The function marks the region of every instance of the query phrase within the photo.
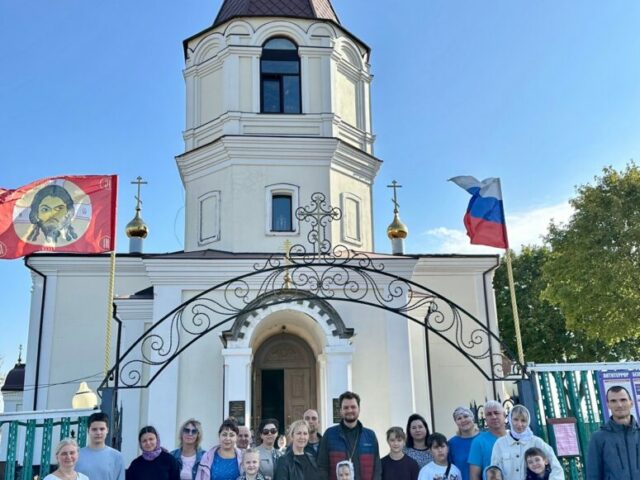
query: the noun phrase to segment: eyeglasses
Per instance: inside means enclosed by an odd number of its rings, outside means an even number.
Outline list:
[[[183,429],[183,433],[186,434],[193,435],[197,435],[198,433],[198,429],[194,428],[193,429],[186,427],[184,428]]]
[[[274,434],[278,433],[278,431],[276,428],[266,429],[266,428],[262,430],[262,433],[263,435]]]

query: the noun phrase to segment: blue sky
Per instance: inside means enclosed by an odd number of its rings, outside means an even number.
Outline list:
[[[640,35],[640,2],[633,0],[604,1],[600,0],[466,0],[406,0],[393,6],[384,0],[334,0],[334,6],[344,26],[372,48],[372,104],[377,156],[385,161],[375,186],[376,243],[378,251],[390,251],[384,231],[391,219],[391,193],[384,187],[396,178],[405,187],[399,191],[402,218],[410,229],[407,253],[483,252],[487,249],[468,245],[461,223],[468,199],[467,193],[445,180],[456,175],[501,176],[511,244],[538,242],[550,218],[566,219],[570,213],[566,203],[577,185],[591,181],[605,164],[620,168],[640,154]],[[42,177],[64,174],[118,174],[120,178],[118,231],[133,217],[133,187],[127,183],[140,174],[151,183],[144,191],[144,217],[152,229],[145,250],[157,252],[181,250],[183,234],[183,192],[173,157],[183,151],[184,105],[182,40],[212,24],[222,0],[137,1],[45,0],[0,0],[0,153],[2,157],[1,187],[14,188]],[[21,260],[0,261],[3,287],[0,291],[0,352],[5,372],[16,360],[19,343],[26,343],[30,277]],[[126,251],[126,237],[119,233],[119,250]]]

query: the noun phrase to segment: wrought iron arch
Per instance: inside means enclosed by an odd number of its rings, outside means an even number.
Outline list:
[[[518,363],[513,354],[494,332],[469,312],[451,300],[420,284],[387,272],[383,261],[341,245],[332,246],[326,235],[329,222],[341,218],[340,209],[329,207],[323,194],[314,193],[311,205],[298,208],[296,218],[311,225],[307,239],[312,247],[311,252],[302,244],[293,245],[287,254],[273,255],[262,262],[255,263],[252,271],[220,283],[186,301],[168,313],[135,341],[119,358],[99,388],[131,389],[148,387],[161,372],[188,347],[211,332],[232,324],[229,333],[246,321],[247,316],[266,307],[303,300],[318,301],[325,308],[333,310],[328,301],[342,301],[356,303],[386,310],[422,326],[426,334],[434,333],[459,352],[490,381],[513,380],[525,378],[527,374],[524,366]],[[143,377],[143,367],[153,367],[147,379]]]

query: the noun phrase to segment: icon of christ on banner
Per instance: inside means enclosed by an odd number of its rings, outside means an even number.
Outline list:
[[[39,251],[56,252],[95,253],[113,250],[114,246],[117,176],[65,176],[39,180],[15,190],[0,190],[0,257],[5,259],[16,258]]]

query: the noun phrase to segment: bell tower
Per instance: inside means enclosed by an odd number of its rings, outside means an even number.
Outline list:
[[[295,218],[296,209],[309,203],[313,192],[322,192],[332,206],[342,208],[342,220],[331,225],[330,237],[333,244],[341,243],[357,250],[373,251],[372,185],[381,163],[373,154],[374,137],[371,128],[369,48],[342,26],[329,0],[225,0],[213,25],[184,41],[186,94],[185,152],[176,158],[186,194],[185,217],[185,251],[211,249],[238,252],[273,252],[281,250],[283,242],[307,243],[308,225]]]

